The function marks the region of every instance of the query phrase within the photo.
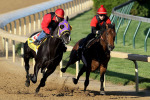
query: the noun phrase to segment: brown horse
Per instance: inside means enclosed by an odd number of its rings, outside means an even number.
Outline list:
[[[79,40],[75,45],[72,50],[70,56],[70,58],[66,66],[66,67],[61,69],[62,72],[65,72],[69,65],[73,64],[77,61],[82,60],[83,64],[83,66],[79,72],[77,78],[78,79],[74,78],[73,79],[74,84],[77,84],[80,77],[85,71],[86,73],[86,79],[84,83],[84,91],[86,91],[86,89],[89,83],[89,80],[90,72],[92,72],[99,68],[100,72],[100,81],[101,83],[100,94],[105,94],[104,89],[103,83],[104,81],[104,75],[107,69],[107,66],[110,59],[110,50],[111,52],[114,48],[114,42],[116,34],[115,31],[115,25],[109,24],[107,25],[106,23],[105,29],[101,37],[100,36],[96,38],[86,46],[86,49],[81,53],[83,54],[78,54],[78,52],[79,44],[82,43],[83,39]]]

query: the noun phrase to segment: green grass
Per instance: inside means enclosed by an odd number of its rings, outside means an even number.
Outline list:
[[[127,21],[125,21],[123,25],[121,25],[117,35],[118,41],[117,39],[117,44],[115,44],[115,48],[114,51],[126,52],[131,53],[145,55],[150,55],[150,47],[149,42],[150,44],[150,39],[148,39],[148,41],[147,52],[144,51],[144,41],[147,31],[150,26],[148,23],[142,23],[136,37],[135,41],[135,45],[136,49],[133,48],[132,41],[134,33],[138,24],[138,22],[136,21],[132,21],[129,28],[127,32],[126,39],[125,38],[126,43],[124,47],[123,44],[123,34],[125,29],[127,25]],[[116,84],[120,84],[124,85],[131,84],[135,84],[135,71],[134,64],[132,61],[124,59],[115,58],[111,58],[108,65],[108,69],[106,73],[106,80]],[[90,10],[86,12],[82,14],[81,14],[74,18],[69,21],[73,28],[71,35],[72,39],[71,43],[69,45],[73,46],[78,40],[82,38],[87,36],[91,31],[90,25],[91,19],[92,19],[94,15],[94,11],[92,10]],[[145,89],[150,89],[150,68],[150,64],[146,62],[136,62],[138,63],[139,71],[139,87]],[[90,77],[98,80],[100,79],[99,72],[97,71],[92,73],[91,73]],[[66,52],[64,55],[63,59],[64,59],[63,61],[64,67],[69,59],[66,59],[69,56],[70,52]],[[74,74],[75,74],[75,64],[74,64],[67,69],[67,72]],[[80,69],[82,66],[82,62],[80,62]],[[86,74],[82,75],[85,76],[85,75]]]

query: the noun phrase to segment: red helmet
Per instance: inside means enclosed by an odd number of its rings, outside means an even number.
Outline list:
[[[56,15],[61,18],[64,18],[64,10],[60,8],[58,8],[55,12]]]
[[[107,12],[105,8],[104,8],[102,4],[101,7],[98,9],[97,14],[107,14]]]

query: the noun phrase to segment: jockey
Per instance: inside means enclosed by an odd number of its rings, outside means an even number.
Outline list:
[[[64,18],[64,10],[60,8],[58,9],[54,12],[50,12],[50,13],[44,15],[41,25],[41,27],[43,30],[38,37],[34,42],[35,45],[38,45],[42,39],[46,37],[46,35],[52,35],[53,32],[57,27],[60,21],[61,22]]]
[[[108,16],[107,17],[107,12],[105,8],[104,8],[102,4],[101,6],[97,11],[97,15],[95,15],[92,19],[90,24],[91,28],[91,33],[83,40],[83,44],[79,46],[79,52],[84,49],[84,48],[88,41],[92,39],[93,37],[94,39],[96,35],[100,35],[101,37],[102,33],[101,27],[102,28],[101,26],[105,23],[104,22],[108,24],[111,24],[111,22]]]

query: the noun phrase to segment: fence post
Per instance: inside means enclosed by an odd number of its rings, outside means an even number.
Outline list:
[[[79,61],[77,61],[76,64],[76,78],[77,78],[79,71]]]
[[[36,29],[36,15],[34,13],[33,17],[34,16],[33,28],[34,32]]]
[[[63,68],[63,63],[61,59],[60,66],[60,77],[64,76],[63,75],[61,71],[61,68]]]
[[[16,34],[16,21],[14,21],[14,34]]]
[[[21,35],[21,19],[19,19],[19,35]]]
[[[24,16],[24,35],[26,35],[26,18]]]
[[[22,42],[21,47],[21,56],[22,54],[21,61],[21,65],[24,66],[24,59],[23,58],[24,54],[23,56],[24,52],[24,44]]]
[[[12,44],[13,42],[13,48],[12,46],[13,52],[13,62],[15,62],[15,40],[13,40]]]
[[[8,59],[8,39],[6,37],[6,59]]]
[[[139,92],[139,88],[138,84],[139,84],[138,71],[138,65],[136,61],[134,59],[133,61],[135,65],[135,76],[136,88],[136,92]]]
[[[31,33],[31,16],[29,16],[29,33]]]
[[[35,58],[33,58],[33,68],[34,70],[35,62]]]

